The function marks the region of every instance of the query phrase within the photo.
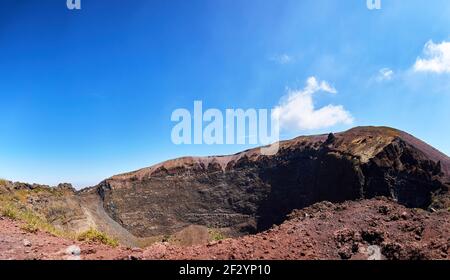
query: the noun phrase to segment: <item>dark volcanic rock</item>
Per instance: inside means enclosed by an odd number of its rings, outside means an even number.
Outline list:
[[[172,234],[191,224],[230,229],[236,234],[266,230],[274,224],[280,224],[293,209],[299,209],[324,200],[336,202],[381,196],[389,197],[409,207],[426,208],[431,207],[448,207],[448,174],[449,158],[426,144],[403,132],[388,128],[362,127],[342,133],[298,138],[280,143],[280,152],[273,156],[261,155],[258,148],[231,156],[199,158],[183,158],[166,162],[152,167],[110,178],[98,185],[97,190],[103,201],[104,208],[112,218],[139,237]]]

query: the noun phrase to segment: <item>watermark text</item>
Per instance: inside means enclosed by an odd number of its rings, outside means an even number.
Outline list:
[[[177,145],[185,144],[230,145],[236,144],[241,145],[248,144],[261,145],[266,147],[261,148],[261,153],[267,155],[272,155],[278,153],[279,129],[279,122],[275,114],[271,110],[265,109],[226,109],[224,114],[220,109],[209,109],[204,112],[202,101],[194,101],[193,114],[187,109],[182,108],[174,110],[170,119],[177,124],[172,128],[171,138],[173,143]]]
[[[380,10],[381,8],[381,0],[367,0],[367,8],[370,10]]]
[[[68,9],[71,10],[81,10],[81,0],[67,0],[66,4]]]

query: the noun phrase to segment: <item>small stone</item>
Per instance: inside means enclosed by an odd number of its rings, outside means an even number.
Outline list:
[[[31,247],[31,245],[32,245],[30,241],[26,239],[23,240],[23,245],[26,247]]]
[[[80,247],[79,247],[75,245],[72,245],[68,247],[67,248],[65,251],[66,254],[72,256],[80,256],[81,252],[81,251]]]
[[[330,145],[334,143],[336,139],[336,136],[332,133],[330,133],[327,138],[327,140],[323,143],[326,145]]]
[[[407,212],[403,212],[401,215],[401,218],[405,220],[409,217],[408,216]]]
[[[382,256],[381,249],[380,247],[376,245],[371,245],[373,246],[369,246],[366,251],[367,253],[367,260],[382,260]]]
[[[96,249],[92,248],[89,248],[85,250],[84,249],[83,253],[88,255],[92,254],[95,254],[97,252]]]
[[[378,212],[379,213],[385,215],[389,214],[390,210],[388,206],[383,205],[379,207]]]
[[[338,253],[341,258],[341,259],[346,260],[351,259],[351,258],[353,254],[351,248],[350,248],[346,246],[346,247],[341,248],[338,252]]]

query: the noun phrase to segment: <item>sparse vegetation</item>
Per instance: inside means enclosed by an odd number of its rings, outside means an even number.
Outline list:
[[[118,246],[118,241],[95,229],[91,229],[78,235],[74,233],[58,229],[46,220],[45,217],[42,217],[30,209],[23,205],[22,201],[26,200],[27,194],[24,192],[19,191],[12,195],[8,194],[0,195],[0,215],[11,219],[23,222],[21,229],[30,233],[34,233],[40,230],[47,232],[55,236],[67,238],[82,241],[93,242],[97,242],[114,247]]]
[[[30,233],[35,233],[39,230],[36,225],[31,224],[27,223],[26,223],[22,225],[21,228],[23,230]]]
[[[17,191],[13,193],[8,193],[0,194],[0,214],[5,217],[15,220],[23,222],[22,229],[29,232],[36,232],[37,230],[41,230],[49,233],[55,236],[69,238],[73,238],[74,234],[66,231],[61,230],[55,227],[50,223],[46,219],[46,218],[39,215],[25,205],[24,201],[26,201],[28,194],[24,191]]]
[[[162,239],[161,238],[161,242],[170,242],[171,240],[171,236],[169,235],[164,235]]]
[[[0,186],[6,186],[8,182],[7,180],[0,178]]]
[[[58,195],[59,193],[51,189],[39,188],[40,187],[30,190],[17,190],[12,193],[9,192],[0,194],[0,215],[8,218],[22,222],[21,229],[27,232],[35,233],[39,230],[46,232],[58,237],[68,238],[75,240],[91,242],[97,242],[114,247],[118,246],[118,241],[95,229],[91,229],[78,235],[74,232],[62,230],[57,228],[47,221],[46,217],[38,213],[27,206],[27,202],[30,196],[36,197],[40,194],[44,194],[49,191],[53,195]],[[58,211],[58,208],[52,209],[50,211]]]
[[[93,242],[97,242],[113,247],[117,247],[119,244],[117,240],[108,236],[104,233],[97,230],[93,228],[90,229],[78,235],[77,240],[80,241]]]
[[[12,202],[7,202],[0,200],[0,211],[1,215],[10,218],[10,219],[22,221],[24,224],[21,228],[29,232],[36,232],[37,230],[41,230],[49,233],[55,236],[69,238],[73,237],[71,233],[60,230],[56,228],[45,220],[45,219],[39,216],[32,211],[24,207],[19,207],[16,203]]]
[[[17,218],[17,213],[12,207],[8,206],[2,207],[0,205],[0,212],[1,216],[3,216],[9,218],[13,220],[16,220]]]
[[[219,230],[215,229],[208,229],[208,231],[210,238],[214,241],[219,241],[225,239],[225,237]]]

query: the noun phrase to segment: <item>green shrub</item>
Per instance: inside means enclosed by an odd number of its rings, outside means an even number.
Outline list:
[[[77,236],[78,241],[94,242],[98,242],[112,247],[117,247],[119,244],[117,240],[108,236],[104,233],[92,228],[80,234]]]
[[[164,235],[161,240],[161,242],[170,242],[171,240],[171,236],[169,235]]]
[[[210,238],[214,241],[219,241],[225,239],[225,237],[221,232],[216,229],[208,229],[208,231]]]
[[[21,229],[27,232],[31,233],[35,233],[39,230],[37,226],[33,224],[27,223],[25,223],[25,224],[21,226]]]

